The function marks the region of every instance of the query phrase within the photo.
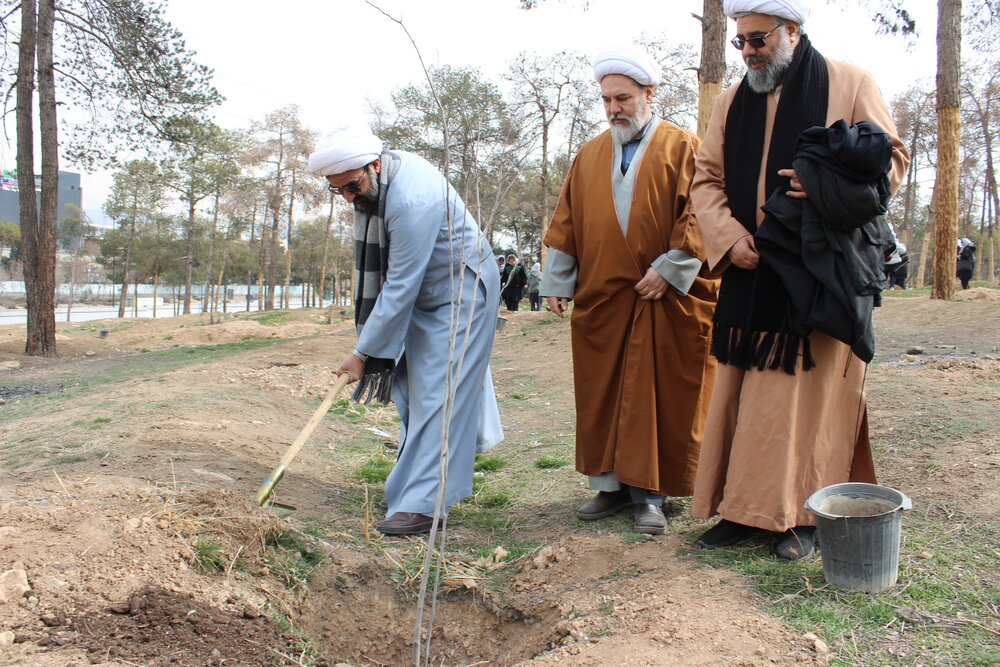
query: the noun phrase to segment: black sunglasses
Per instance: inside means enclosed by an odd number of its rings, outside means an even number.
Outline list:
[[[750,37],[748,38],[743,35],[738,34],[729,42],[737,49],[742,51],[747,44],[756,49],[764,48],[766,38],[784,24],[778,24],[770,31],[760,36]]]

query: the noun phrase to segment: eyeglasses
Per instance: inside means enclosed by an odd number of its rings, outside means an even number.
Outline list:
[[[755,49],[760,49],[765,46],[767,37],[784,24],[777,24],[772,30],[760,36],[746,38],[744,35],[737,34],[730,42],[736,49],[742,51],[747,43],[748,44]]]
[[[342,186],[338,187],[333,186],[332,184],[328,186],[330,192],[337,195],[343,195],[345,192],[355,194],[361,193],[362,189],[361,182],[363,178],[363,174],[361,177]]]

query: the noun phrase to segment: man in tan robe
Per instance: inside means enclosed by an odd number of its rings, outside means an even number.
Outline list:
[[[757,365],[721,363],[711,402],[694,493],[693,515],[704,519],[719,513],[724,519],[698,539],[701,547],[733,545],[760,530],[779,532],[775,555],[793,560],[813,553],[815,518],[802,506],[808,496],[826,485],[850,481],[874,482],[863,390],[866,364],[853,355],[850,346],[814,330],[802,342],[802,353],[790,349],[794,374],[780,368],[758,370]],[[760,207],[771,193],[784,187],[789,198],[808,198],[791,166],[797,133],[811,125],[829,126],[840,118],[851,124],[870,120],[890,135],[893,151],[889,177],[893,192],[899,186],[909,162],[881,93],[869,73],[856,67],[823,58],[814,50],[801,28],[809,9],[801,0],[725,0],[725,11],[737,21],[734,45],[741,50],[749,71],[741,85],[733,85],[717,99],[706,137],[698,156],[692,198],[704,234],[709,268],[724,274],[716,320],[716,341],[723,340],[718,321],[728,309],[729,288],[744,280],[757,280],[759,258],[752,231],[765,219]],[[748,309],[756,313],[787,296],[762,294]],[[758,142],[749,154],[738,150],[753,139]],[[810,352],[816,367],[802,367]],[[740,192],[750,205],[739,207]]]
[[[590,477],[591,487],[600,492],[576,514],[582,520],[599,519],[634,504],[634,530],[649,534],[663,534],[666,522],[661,509],[665,496],[690,495],[715,367],[707,350],[717,285],[705,269],[703,243],[687,196],[694,171],[695,135],[651,115],[654,86],[660,82],[660,68],[648,55],[631,49],[608,49],[595,59],[595,78],[599,83],[611,130],[584,144],[571,167],[544,241],[550,249],[541,289],[551,310],[562,317],[572,298],[572,344],[577,415],[577,470]]]

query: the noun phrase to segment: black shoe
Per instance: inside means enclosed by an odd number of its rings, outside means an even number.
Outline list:
[[[378,504],[381,509],[386,510],[388,509],[388,504],[387,499],[383,498]]]
[[[601,491],[593,498],[582,505],[576,514],[579,519],[585,521],[591,521],[606,517],[632,504],[631,498],[626,488],[618,491],[611,492]]]
[[[814,551],[816,526],[798,526],[781,533],[774,549],[776,557],[786,560],[798,560],[810,556]]]
[[[633,530],[638,533],[654,535],[662,535],[665,531],[666,519],[660,506],[646,503],[634,504],[634,521]]]
[[[714,548],[734,545],[760,531],[758,528],[737,523],[723,519],[719,523],[701,535],[696,542],[700,546],[706,548]]]
[[[376,529],[383,534],[392,535],[405,535],[429,533],[434,522],[433,517],[417,513],[403,512],[397,512],[377,524]]]

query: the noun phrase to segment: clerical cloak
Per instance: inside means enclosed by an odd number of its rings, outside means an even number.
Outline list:
[[[612,471],[619,482],[670,496],[691,495],[715,368],[708,351],[712,316],[719,286],[703,265],[685,295],[672,288],[658,301],[643,301],[634,289],[654,261],[675,248],[704,261],[705,250],[688,194],[695,173],[694,154],[699,139],[671,123],[660,122],[629,167],[629,179],[616,178],[613,171],[620,168],[612,137],[608,131],[584,145],[571,166],[545,238],[545,244],[576,259],[578,269],[571,313],[572,350],[577,414],[576,445],[578,471],[591,477]],[[615,186],[631,188],[630,205],[616,207]]]

